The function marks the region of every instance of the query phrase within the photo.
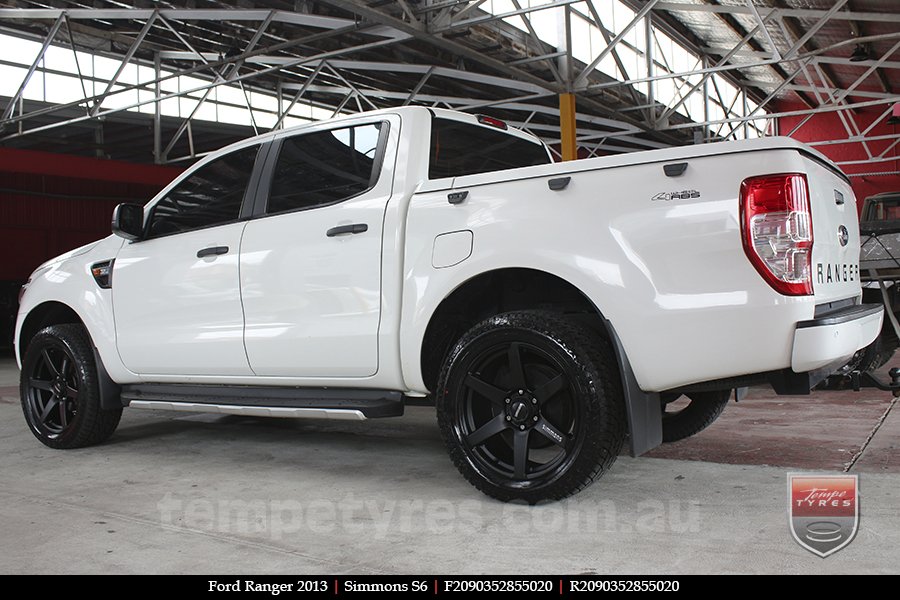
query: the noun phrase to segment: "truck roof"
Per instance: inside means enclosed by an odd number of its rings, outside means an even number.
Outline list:
[[[403,106],[338,116],[330,119],[305,123],[282,129],[270,131],[253,137],[244,139],[209,153],[211,155],[237,148],[241,146],[264,142],[278,136],[287,135],[307,129],[320,126],[324,123],[335,124],[381,115],[401,115],[414,112],[426,111],[435,116],[443,118],[467,122],[477,126],[490,127],[479,123],[477,114],[466,113],[454,110],[419,106]],[[542,140],[534,135],[513,126],[504,131],[511,135],[529,140],[536,143],[543,144]]]
[[[777,149],[794,149],[809,155],[846,179],[845,175],[836,164],[820,152],[803,143],[789,137],[778,136],[753,139],[717,142],[639,151],[570,162],[565,170],[573,172],[595,169],[599,166],[606,167],[623,166],[643,162],[658,162],[732,153]],[[478,122],[478,115],[448,109],[432,108],[420,106],[403,106],[345,115],[326,120],[330,124],[338,124],[342,122],[380,115],[401,115],[414,112],[427,111],[431,114],[443,118],[468,122],[476,126],[491,127]],[[205,159],[212,158],[222,153],[244,146],[267,141],[271,139],[307,129],[321,126],[325,121],[313,121],[284,129],[272,131],[239,141],[208,154]],[[543,143],[539,138],[520,129],[510,126],[506,133],[538,143]]]

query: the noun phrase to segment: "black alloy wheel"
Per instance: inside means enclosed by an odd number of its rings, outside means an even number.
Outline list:
[[[29,427],[35,437],[49,447],[60,449],[78,448],[104,442],[116,430],[123,408],[103,409],[101,406],[96,363],[91,342],[84,328],[76,324],[60,324],[40,330],[29,343],[23,359],[20,388],[22,408]]]
[[[463,382],[465,399],[457,404],[457,420],[461,435],[484,470],[503,479],[537,480],[551,473],[574,456],[578,443],[579,407],[575,401],[567,369],[546,351],[532,344],[513,341],[497,343],[478,355],[472,363],[476,370],[469,372]]]
[[[613,463],[624,439],[624,409],[615,361],[605,340],[557,314],[524,310],[494,317],[476,326],[465,335],[448,357],[439,383],[438,418],[453,461],[470,482],[484,492],[505,501],[519,499],[533,503],[547,499],[560,499],[586,486]]]
[[[76,374],[74,360],[64,347],[49,344],[43,347],[38,358],[31,367],[25,397],[27,408],[38,431],[49,439],[57,438],[68,430],[75,422],[80,385]]]

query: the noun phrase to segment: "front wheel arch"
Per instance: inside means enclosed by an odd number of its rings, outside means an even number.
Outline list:
[[[82,326],[90,342],[97,371],[98,384],[100,389],[100,405],[103,410],[116,410],[122,407],[120,396],[121,387],[111,379],[108,373],[87,327],[76,311],[67,304],[57,301],[46,301],[31,309],[23,322],[19,332],[17,351],[20,365],[24,363],[24,358],[30,343],[38,332],[49,326],[72,324]]]
[[[20,365],[23,361],[28,346],[38,332],[48,326],[66,324],[78,324],[84,326],[83,322],[74,309],[64,303],[56,301],[46,301],[31,309],[23,322],[19,332],[17,351]]]

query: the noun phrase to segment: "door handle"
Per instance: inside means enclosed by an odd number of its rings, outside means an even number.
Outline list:
[[[348,234],[357,234],[366,232],[368,229],[368,225],[364,223],[357,223],[355,224],[344,225],[333,227],[327,230],[326,235],[328,237],[333,237]]]
[[[230,248],[226,246],[217,246],[215,247],[209,247],[202,249],[197,252],[197,258],[203,258],[209,256],[215,256],[220,255],[227,254]]]

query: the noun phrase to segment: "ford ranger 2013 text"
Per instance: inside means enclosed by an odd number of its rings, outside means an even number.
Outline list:
[[[541,141],[494,118],[408,106],[315,123],[246,140],[203,158],[144,206],[124,204],[115,209],[112,236],[55,258],[36,269],[23,289],[15,339],[24,413],[33,435],[52,448],[73,448],[102,442],[114,432],[124,406],[260,416],[359,419],[402,415],[406,403],[433,401],[450,458],[469,482],[492,497],[532,502],[562,498],[585,487],[611,466],[628,438],[632,455],[697,432],[717,418],[732,391],[767,382],[779,393],[804,393],[877,337],[883,308],[861,303],[857,205],[847,178],[820,154],[784,137],[683,147],[555,164]]]

